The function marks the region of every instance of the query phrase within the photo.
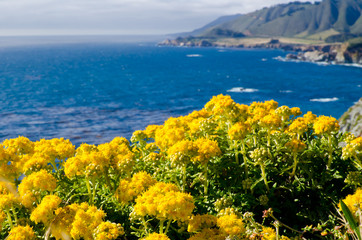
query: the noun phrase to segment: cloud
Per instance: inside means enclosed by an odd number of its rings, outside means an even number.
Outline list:
[[[104,32],[106,31],[118,33],[165,33],[183,31],[189,31],[202,26],[220,16],[229,14],[246,13],[267,6],[288,2],[288,0],[224,0],[222,1],[210,0],[101,0],[29,0],[0,0],[0,33],[21,31],[28,32],[32,30],[57,31],[77,31]]]

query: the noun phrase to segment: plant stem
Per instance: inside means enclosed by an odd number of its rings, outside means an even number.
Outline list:
[[[298,162],[297,158],[297,154],[295,153],[293,153],[293,160],[294,158],[293,169],[291,175],[292,178],[293,176],[294,178],[295,174],[297,167]]]
[[[7,219],[11,228],[12,230],[14,226],[13,225],[13,224],[10,212],[7,210],[4,211],[7,213]]]
[[[207,164],[205,164],[204,167],[204,175],[205,179],[204,184],[204,194],[207,195],[208,193],[208,171]]]
[[[328,136],[328,150],[329,156],[327,165],[327,169],[329,170],[331,166],[333,158],[333,153],[332,138],[330,134]]]
[[[166,220],[161,220],[160,223],[159,233],[162,234],[163,234],[164,221]]]
[[[164,233],[166,235],[168,231],[172,220],[169,220],[167,224],[166,229]]]
[[[182,178],[183,176],[182,185],[182,192],[185,192],[186,188],[187,174],[187,170],[186,165],[185,163],[182,167]]]
[[[247,158],[245,148],[245,143],[242,139],[241,144],[242,142],[242,152],[244,163],[244,169],[245,179],[249,178],[248,177],[248,169]]]
[[[18,223],[18,219],[16,213],[16,212],[13,207],[12,205],[11,209],[13,213],[14,218],[16,225]]]
[[[88,192],[89,200],[89,202],[92,206],[93,204],[92,193],[88,177],[86,177],[86,184]]]
[[[270,191],[266,177],[265,167],[263,163],[261,164],[260,165],[261,170],[262,174],[262,177],[264,181],[266,188],[268,192]]]

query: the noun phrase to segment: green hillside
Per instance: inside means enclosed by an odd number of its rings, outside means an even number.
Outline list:
[[[225,37],[225,33],[238,36],[265,37],[277,36],[290,37],[316,38],[325,39],[331,36],[340,35],[345,36],[332,39],[341,39],[357,37],[362,35],[362,0],[323,0],[322,2],[312,3],[291,2],[291,3],[278,5],[235,17],[228,21],[208,27],[200,28],[204,30],[197,32],[199,37],[217,37],[217,33],[221,33]]]

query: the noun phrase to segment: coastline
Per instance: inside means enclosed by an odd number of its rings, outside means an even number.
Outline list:
[[[326,64],[342,65],[362,67],[362,44],[357,44],[353,45],[346,43],[326,43],[319,41],[310,41],[301,39],[275,38],[220,38],[222,39],[213,38],[181,37],[174,39],[167,39],[157,45],[164,46],[195,47],[218,47],[241,48],[255,48],[278,49],[294,53],[287,53],[284,59],[292,61],[298,61],[319,63]]]

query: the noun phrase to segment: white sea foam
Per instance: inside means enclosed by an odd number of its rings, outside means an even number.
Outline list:
[[[290,90],[281,90],[278,92],[285,93],[292,93],[294,91]]]
[[[261,61],[263,61],[263,62],[268,60],[266,59],[268,58],[262,58]]]
[[[258,89],[248,88],[239,87],[235,87],[226,91],[228,92],[232,92],[245,93],[250,93],[259,91]]]
[[[202,55],[200,54],[189,54],[185,56],[189,57],[202,57]]]
[[[322,98],[310,99],[310,101],[315,102],[331,102],[340,100],[336,97],[332,97],[334,98]]]

